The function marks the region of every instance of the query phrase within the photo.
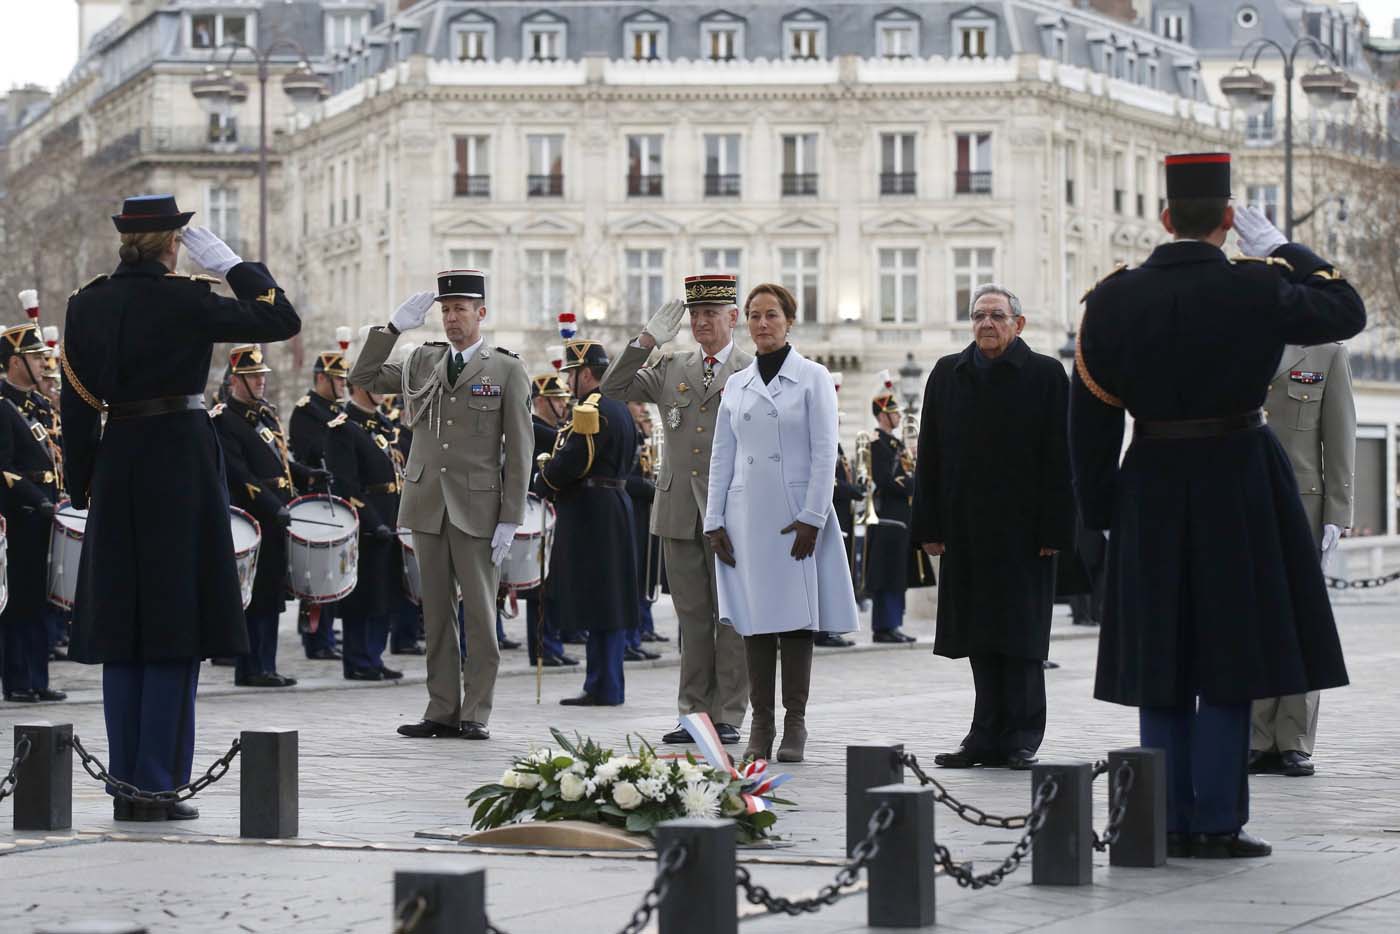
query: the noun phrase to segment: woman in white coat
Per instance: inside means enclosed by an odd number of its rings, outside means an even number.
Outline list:
[[[781,653],[784,731],[777,758],[784,762],[802,762],[807,735],[805,717],[809,689],[814,635],[818,632],[845,633],[858,629],[858,612],[832,497],[837,448],[837,397],[826,368],[798,354],[786,340],[797,313],[793,295],[781,285],[761,284],[749,293],[743,312],[758,354],[752,364],[726,381],[712,447],[705,531],[716,553],[719,618],[745,638],[753,715],[746,758],[769,758],[775,736],[775,694],[778,658]]]

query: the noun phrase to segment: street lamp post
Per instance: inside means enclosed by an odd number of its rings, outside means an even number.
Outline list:
[[[920,393],[922,388],[921,379],[923,371],[914,360],[913,352],[907,352],[906,361],[898,370],[899,377],[900,393],[904,397],[906,409],[912,414],[917,412]]]
[[[303,47],[291,40],[278,39],[261,50],[235,40],[224,44],[228,54],[222,73],[215,76],[213,65],[208,66],[206,76],[191,82],[191,93],[206,112],[227,118],[231,116],[233,107],[248,99],[248,86],[234,76],[231,67],[238,50],[247,50],[256,60],[259,88],[259,260],[265,261],[267,257],[267,197],[268,175],[267,112],[267,86],[270,76],[271,56],[282,49],[294,52],[300,59],[297,67],[282,78],[283,89],[299,112],[322,101],[330,95],[327,81],[312,71]]]
[[[1249,67],[1239,64],[1220,80],[1220,88],[1230,105],[1243,111],[1248,116],[1262,115],[1271,107],[1275,91],[1274,84],[1257,73],[1256,69],[1259,59],[1266,49],[1271,48],[1279,53],[1284,62],[1284,136],[1285,158],[1284,181],[1284,235],[1291,240],[1293,227],[1298,220],[1293,217],[1293,84],[1297,55],[1309,47],[1322,59],[1317,67],[1301,78],[1300,83],[1311,104],[1318,110],[1328,110],[1340,116],[1358,96],[1359,85],[1338,68],[1333,49],[1310,36],[1302,36],[1288,49],[1271,39],[1261,38],[1248,43],[1241,52],[1240,63],[1254,50]]]

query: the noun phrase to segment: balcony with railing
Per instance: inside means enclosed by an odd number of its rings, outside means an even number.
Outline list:
[[[883,172],[880,176],[880,193],[888,195],[912,195],[916,193],[916,173],[911,172],[899,173]]]
[[[705,195],[711,197],[732,197],[741,195],[741,176],[737,174],[712,174],[705,174]]]
[[[256,133],[249,138],[246,129],[243,136],[227,128],[211,128],[207,126],[148,127],[129,132],[101,146],[92,157],[96,162],[106,165],[118,164],[140,156],[157,155],[206,155],[257,154]]]
[[[961,171],[955,173],[955,194],[990,194],[992,190],[992,171]]]
[[[656,197],[663,195],[663,176],[659,174],[628,174],[627,179],[627,193],[629,197]]]
[[[801,196],[816,195],[818,191],[818,173],[782,173],[782,195],[787,196]]]
[[[458,197],[490,197],[490,176],[479,174],[454,174],[454,195]]]
[[[532,174],[527,176],[527,196],[532,197],[562,197],[564,184],[564,174],[546,174],[542,175]]]

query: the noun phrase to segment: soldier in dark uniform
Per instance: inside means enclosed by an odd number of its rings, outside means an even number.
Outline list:
[[[403,470],[402,455],[394,445],[394,428],[379,410],[380,399],[360,386],[355,386],[341,412],[329,422],[326,444],[326,457],[336,495],[346,498],[358,511],[360,524],[359,564],[356,588],[340,602],[344,640],[344,678],[369,681],[400,679],[403,673],[383,666],[382,656],[388,641],[391,614],[402,595],[402,552],[396,531]]]
[[[648,596],[648,562],[652,574],[659,574],[660,540],[653,540],[649,530],[651,509],[656,493],[654,459],[656,455],[649,444],[651,425],[644,403],[628,401],[627,406],[632,416],[637,438],[637,453],[628,472],[626,488],[632,506],[634,550],[637,558],[638,602],[638,627],[627,631],[624,661],[639,661],[660,659],[659,654],[643,648],[644,635],[655,630]]]
[[[212,292],[213,277],[173,274],[180,246],[175,233],[192,215],[179,212],[172,196],[129,198],[113,222],[122,233],[121,264],[111,277],[102,276],[70,298],[64,331],[62,408],[68,489],[76,508],[91,507],[85,528],[70,655],[76,662],[103,664],[103,694],[111,774],[150,792],[175,788],[188,781],[193,757],[195,692],[201,658],[248,651],[231,531],[219,435],[204,409],[204,392],[215,342],[286,339],[298,333],[301,321],[282,291],[262,264],[242,262],[223,242],[202,227],[184,231],[182,243],[196,264],[227,279],[236,299]],[[190,804],[134,805],[118,799],[114,806],[117,819],[164,820],[199,816]]]
[[[858,601],[861,596],[856,581],[855,539],[853,521],[855,504],[864,497],[864,489],[857,481],[850,461],[839,441],[837,447],[837,460],[834,475],[833,500],[846,554],[848,565],[851,569],[853,584]],[[839,648],[853,647],[855,642],[836,632],[820,632],[815,635],[814,642],[816,647]],[[839,395],[843,378],[842,372],[834,371],[830,375],[834,388]],[[838,421],[841,414],[838,409]]]
[[[7,522],[9,601],[0,617],[0,643],[3,647],[3,666],[0,671],[4,699],[15,703],[65,699],[65,693],[50,689],[48,681],[49,644],[47,606],[47,563],[53,517],[60,494],[58,473],[48,427],[52,422],[52,408],[37,388],[46,349],[34,324],[27,323],[0,331],[0,361],[4,378],[0,380],[0,512]]]
[[[624,703],[623,657],[626,631],[638,623],[638,588],[630,501],[626,491],[626,476],[636,452],[636,434],[631,415],[624,403],[604,397],[597,388],[609,361],[605,349],[596,341],[577,339],[566,342],[564,370],[576,400],[572,421],[557,449],[541,468],[540,481],[555,501],[558,512],[547,598],[560,608],[561,619],[573,618],[573,629],[589,631],[583,694],[560,701],[570,706],[615,706]]]
[[[524,600],[526,608],[527,642],[530,663],[533,667],[539,661],[546,667],[576,666],[579,661],[566,653],[555,622],[558,612],[557,606],[551,601],[546,600],[542,620],[540,602],[540,588],[532,588],[517,595]],[[551,373],[532,377],[532,416],[535,456],[552,453],[571,392],[558,375]],[[532,467],[531,486],[537,487],[538,467]]]
[[[290,457],[277,409],[263,398],[268,368],[259,345],[249,343],[231,349],[229,399],[211,411],[223,445],[230,501],[251,513],[263,529],[251,602],[245,611],[250,648],[235,664],[235,685],[255,687],[287,687],[297,681],[276,671],[278,621],[286,603],[288,558],[285,534],[291,522],[287,505],[294,498],[297,487],[306,489],[330,476],[326,469],[307,466]]]
[[[1255,209],[1230,206],[1230,156],[1214,153],[1167,157],[1164,226],[1177,240],[1157,247],[1141,268],[1113,273],[1087,294],[1071,397],[1071,449],[1079,506],[1089,530],[1111,530],[1095,692],[1098,699],[1140,708],[1141,744],[1166,749],[1169,855],[1215,858],[1265,856],[1271,848],[1242,829],[1248,818],[1248,762],[1251,701],[1345,685],[1347,676],[1317,551],[1289,461],[1260,410],[1286,344],[1314,344],[1353,337],[1365,326],[1364,302],[1328,262],[1284,237]],[[1245,251],[1263,259],[1230,262],[1221,249],[1233,226]],[[1119,466],[1125,411],[1134,416],[1134,438]]]
[[[425,634],[421,607],[411,601],[401,587],[394,601],[390,616],[390,654],[422,656],[426,654],[424,643]],[[402,463],[406,465],[411,451],[413,431],[404,422],[396,394],[383,395],[379,408],[380,412],[393,428],[393,444],[402,457]],[[399,359],[407,360],[417,345],[407,342],[399,347]],[[404,560],[402,545],[400,545],[400,561]]]
[[[874,486],[874,508],[880,522],[867,528],[863,589],[872,599],[872,641],[887,643],[909,643],[917,640],[901,631],[905,609],[905,596],[908,588],[933,586],[934,577],[929,557],[911,545],[909,524],[911,520],[915,478],[912,459],[902,439],[897,434],[903,414],[896,396],[890,388],[881,388],[872,400],[871,410],[877,421],[876,435],[871,444],[871,480]]]
[[[311,391],[296,402],[288,423],[288,444],[292,458],[302,464],[327,467],[325,449],[328,425],[340,412],[346,393],[346,380],[349,370],[343,351],[332,350],[319,353],[313,367],[313,385]],[[299,610],[299,628],[306,657],[313,660],[336,660],[342,658],[335,646],[334,623],[337,615],[336,604],[313,604],[303,603]],[[330,492],[327,482],[316,481],[302,492],[319,493]]]

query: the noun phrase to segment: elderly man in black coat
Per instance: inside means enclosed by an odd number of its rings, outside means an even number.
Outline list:
[[[1003,286],[987,284],[974,291],[970,312],[975,341],[960,353],[939,359],[927,383],[920,434],[911,538],[928,554],[943,556],[934,653],[952,658],[970,657],[976,694],[972,725],[958,750],[935,757],[939,766],[1007,765],[1016,770],[1029,768],[1045,732],[1046,704],[1042,662],[1047,656],[1055,582],[1055,554],[1073,547],[1074,507],[1067,442],[1068,381],[1059,360],[1033,352],[1019,336],[1026,323],[1018,298]]]

